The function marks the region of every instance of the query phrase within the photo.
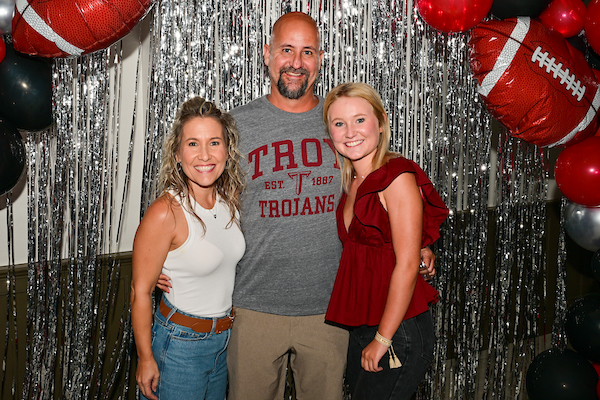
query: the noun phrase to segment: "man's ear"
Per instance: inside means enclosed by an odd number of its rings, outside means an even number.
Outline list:
[[[264,61],[265,65],[267,65],[268,67],[270,55],[270,46],[267,44],[266,43],[263,47]]]

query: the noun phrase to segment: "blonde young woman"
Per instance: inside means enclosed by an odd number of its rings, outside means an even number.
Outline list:
[[[337,211],[338,234],[343,244],[343,251],[326,318],[329,322],[347,327],[350,331],[347,371],[347,379],[353,400],[374,399],[410,399],[424,376],[433,356],[434,334],[429,305],[437,301],[437,292],[419,275],[420,249],[432,243],[439,237],[439,226],[448,215],[448,211],[429,179],[417,164],[389,150],[390,128],[381,99],[374,89],[364,83],[347,83],[334,88],[325,99],[323,117],[326,128],[342,161],[342,181],[343,191]]]
[[[141,391],[141,398],[154,399],[225,399],[227,380],[226,354],[233,318],[231,310],[236,265],[245,252],[245,241],[239,226],[239,198],[244,186],[239,162],[238,139],[234,118],[198,96],[185,102],[178,111],[175,121],[165,143],[162,167],[160,174],[161,195],[148,208],[139,226],[134,240],[131,303],[132,322],[138,355],[136,378]],[[169,293],[164,293],[153,319],[152,310],[152,292],[162,271],[172,279]]]

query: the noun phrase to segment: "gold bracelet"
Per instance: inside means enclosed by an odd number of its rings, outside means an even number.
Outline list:
[[[388,339],[384,337],[377,331],[374,339],[383,345],[389,348],[392,344],[392,340]]]

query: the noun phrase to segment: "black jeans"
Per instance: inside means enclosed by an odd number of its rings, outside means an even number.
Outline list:
[[[389,353],[384,354],[379,364],[384,370],[379,372],[366,372],[361,366],[360,362],[362,351],[375,337],[378,327],[366,326],[361,326],[350,331],[347,368],[347,380],[353,400],[407,400],[411,398],[423,379],[432,361],[435,337],[431,313],[428,311],[402,322],[392,339],[394,351],[403,365],[399,368],[389,369]]]

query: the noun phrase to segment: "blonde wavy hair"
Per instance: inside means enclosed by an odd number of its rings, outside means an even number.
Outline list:
[[[335,101],[342,97],[356,97],[364,99],[370,103],[382,129],[379,140],[376,152],[372,162],[372,169],[376,170],[384,164],[391,158],[400,156],[399,154],[391,152],[389,148],[391,137],[391,131],[388,119],[381,99],[378,93],[369,85],[365,83],[344,83],[339,85],[329,92],[324,101],[323,114],[323,121],[327,132],[331,138],[328,116],[328,110]],[[341,163],[342,187],[345,192],[348,193],[353,179],[356,173],[349,159],[348,159],[336,151],[336,156]]]
[[[245,187],[245,181],[240,162],[242,156],[238,148],[239,137],[234,118],[228,113],[220,110],[215,104],[200,97],[194,97],[182,104],[178,111],[174,122],[169,133],[165,138],[163,149],[162,164],[159,176],[159,190],[161,195],[167,192],[172,192],[179,196],[184,202],[183,206],[197,218],[205,229],[204,221],[193,211],[190,199],[189,180],[176,160],[176,156],[179,152],[184,125],[192,119],[197,117],[214,119],[221,124],[223,131],[223,136],[227,147],[228,157],[224,171],[215,183],[216,191],[229,208],[231,218],[227,226],[231,226],[234,222],[239,225],[235,212],[240,210],[240,197]]]

